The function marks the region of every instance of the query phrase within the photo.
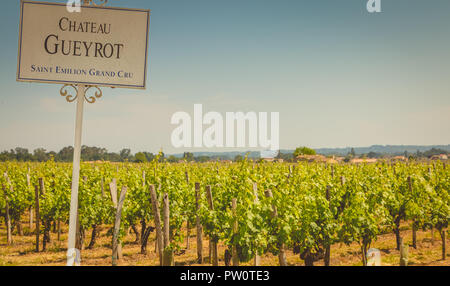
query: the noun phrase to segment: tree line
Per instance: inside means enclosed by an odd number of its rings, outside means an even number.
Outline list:
[[[38,162],[44,162],[52,159],[57,162],[73,162],[73,146],[68,146],[63,148],[59,152],[49,151],[43,148],[38,148],[31,152],[25,148],[18,147],[9,151],[3,151],[0,155],[0,161]],[[81,149],[81,161],[100,161],[123,162],[127,161],[132,162],[145,162],[153,160],[155,156],[153,153],[145,152],[140,152],[135,155],[131,154],[131,150],[126,148],[117,153],[113,152],[108,152],[107,148],[91,147],[83,145]]]
[[[10,161],[27,162],[44,162],[51,159],[57,162],[73,162],[73,146],[68,146],[63,148],[59,152],[49,151],[43,148],[38,148],[30,152],[28,149],[19,147],[6,151],[0,152],[0,162]],[[107,148],[93,147],[83,145],[81,152],[81,161],[99,161],[122,162],[135,162],[140,163],[151,162],[157,155],[156,153],[146,152],[139,152],[133,155],[130,149],[125,148],[118,152],[108,152]],[[195,154],[190,152],[185,152],[182,156],[166,155],[162,152],[159,161],[176,162],[183,160],[190,162],[202,162],[226,160],[241,161],[245,158],[245,154],[239,155],[232,157],[221,154],[214,156],[201,155],[195,156]],[[307,147],[299,147],[292,153],[285,153],[279,152],[275,159],[282,159],[286,162],[294,162],[297,155],[315,155],[316,151]],[[423,152],[409,153],[407,151],[393,155],[402,155],[410,159],[429,158],[434,155],[443,154],[449,154],[445,150],[433,148]],[[353,148],[347,155],[348,159],[359,157],[362,158],[384,158],[391,155],[381,153],[371,152],[364,154],[356,154]],[[260,158],[248,158],[258,160]]]
[[[27,162],[45,162],[53,159],[56,162],[73,162],[73,146],[68,146],[63,148],[59,152],[49,151],[43,148],[38,148],[30,152],[28,149],[20,147],[6,151],[0,152],[0,162],[10,161]],[[131,149],[125,148],[118,152],[108,152],[107,148],[93,147],[83,145],[81,149],[81,161],[99,161],[122,162],[133,162],[140,163],[151,162],[157,157],[158,153],[144,152],[139,152],[135,154],[131,154]],[[190,152],[186,152],[181,156],[167,155],[160,151],[159,161],[176,162],[183,160],[190,162],[202,162],[226,160],[230,158],[220,156],[194,156],[194,154]]]

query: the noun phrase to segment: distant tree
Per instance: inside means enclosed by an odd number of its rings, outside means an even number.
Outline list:
[[[26,148],[16,147],[18,148],[15,148],[16,159],[19,161],[30,161],[32,160],[32,156]]]
[[[354,157],[355,157],[356,154],[354,148],[351,148],[350,155]]]
[[[293,157],[293,153],[283,153],[280,151],[276,158],[277,159],[283,159],[283,161],[289,162],[293,161],[294,155]]]
[[[171,163],[175,163],[179,161],[178,160],[174,155],[170,155],[167,159],[167,161]]]
[[[416,154],[411,154],[408,156],[408,160],[412,161],[410,160],[416,160],[417,158]]]
[[[5,151],[0,154],[0,161],[11,161],[16,160],[16,156],[14,150],[9,151],[11,152]]]
[[[40,162],[47,161],[53,158],[56,162],[72,162],[74,149],[71,145],[63,148],[57,153],[53,151],[48,152],[43,148],[37,148],[30,154],[27,149],[18,147],[9,151],[4,151],[0,153],[0,161],[38,161]],[[84,161],[96,161],[98,160],[116,162],[121,162],[126,160],[130,162],[138,161],[142,162],[151,161],[156,157],[154,154],[147,152],[139,152],[138,158],[132,155],[130,149],[122,149],[119,153],[112,152],[108,152],[107,149],[99,147],[92,147],[83,145],[81,148],[81,159]],[[161,163],[164,159],[164,153],[163,152],[160,159]]]
[[[316,151],[313,149],[306,147],[297,147],[293,154],[295,158],[296,157],[300,155],[316,155]]]
[[[160,154],[159,162],[164,162],[165,158],[165,156],[164,152],[160,151],[159,156]]]
[[[34,160],[41,162],[43,162],[49,160],[50,158],[49,154],[47,154],[46,150],[43,148],[38,148],[34,150],[33,153]]]
[[[238,162],[243,161],[244,157],[241,155],[236,155],[234,159],[234,161]]]
[[[134,161],[138,163],[143,163],[147,162],[147,159],[144,153],[142,152],[138,152],[140,153],[135,154],[135,159]]]
[[[432,148],[433,149],[428,150],[424,152],[423,151],[423,156],[428,157],[430,157],[434,155],[444,154],[448,154],[448,152],[444,150],[440,149]]]
[[[375,152],[369,152],[367,155],[368,158],[376,158],[380,157],[380,154],[379,154]]]
[[[277,155],[274,157],[277,159],[282,159],[281,151],[279,150],[278,149]]]
[[[116,153],[112,152],[114,153],[109,153],[105,154],[105,161],[117,162],[121,162],[122,160],[120,156],[120,154]]]
[[[189,162],[194,160],[194,154],[189,152],[184,152],[183,157],[183,159]]]
[[[122,161],[129,160],[130,158],[131,150],[127,148],[123,149],[122,149],[119,154],[121,158]]]
[[[219,161],[224,160],[219,156],[210,156],[209,159],[209,161]]]
[[[145,152],[143,152],[146,157],[147,161],[151,162],[152,161],[154,160],[155,156],[153,153]]]
[[[210,161],[212,159],[208,156],[198,156],[200,157],[196,157],[195,160],[196,162],[200,162],[201,163]]]
[[[107,150],[104,148],[95,147],[91,147],[83,145],[81,149],[81,156],[82,160],[86,161],[90,161],[105,160],[106,154],[107,154]]]
[[[73,160],[73,152],[74,150],[72,146],[68,146],[61,149],[58,153],[55,159],[58,161],[69,162]]]
[[[55,159],[57,155],[57,153],[53,151],[51,151],[47,153],[48,158],[50,158],[47,160],[55,160]]]

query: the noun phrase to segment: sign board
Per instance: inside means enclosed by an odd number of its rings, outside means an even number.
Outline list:
[[[89,6],[82,6],[81,12],[68,13],[65,3],[57,3],[26,1],[21,1],[21,10],[17,77],[17,81],[33,82],[77,84],[129,88],[145,89],[146,81],[148,38],[150,15],[150,10]]]

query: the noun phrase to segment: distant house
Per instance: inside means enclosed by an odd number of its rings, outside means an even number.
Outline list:
[[[391,161],[409,161],[407,160],[409,159],[404,156],[395,156],[391,158]]]
[[[345,159],[345,157],[334,157],[333,159],[337,161],[339,164],[339,162],[343,162]]]
[[[285,161],[282,159],[280,159],[268,157],[266,158],[260,158],[263,160],[269,162],[277,162],[281,163]]]
[[[332,157],[327,157],[326,162],[326,163],[331,164],[337,164],[341,162],[346,158],[342,157],[337,157],[333,155]]]
[[[377,159],[375,158],[355,158],[350,160],[350,163],[356,164],[363,163],[376,163],[377,161]]]
[[[448,160],[448,156],[445,154],[440,154],[438,155],[434,155],[429,159],[434,160]]]
[[[300,155],[296,157],[296,161],[299,162],[303,161],[310,162],[327,162],[328,159],[325,156],[321,155]]]
[[[327,159],[326,163],[331,164],[337,164],[340,162],[334,158],[327,158]]]

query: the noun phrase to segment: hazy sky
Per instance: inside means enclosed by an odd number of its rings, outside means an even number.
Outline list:
[[[231,112],[242,111],[278,111],[280,115],[280,147],[284,149],[304,145],[314,147],[368,146],[374,144],[450,144],[450,0],[382,0],[382,13],[368,14],[365,0],[291,0],[266,1],[260,0],[126,0],[109,0],[109,6],[151,9],[148,87],[145,91],[103,88],[104,96],[93,105],[85,104],[83,144],[101,146],[113,152],[129,146],[133,153],[144,150],[156,152],[162,147],[166,153],[179,153],[187,150],[172,148],[170,134],[176,126],[170,124],[171,115],[177,111],[193,112],[194,103],[202,103],[205,111]],[[0,60],[0,151],[20,146],[33,150],[41,146],[54,151],[73,144],[76,103],[68,103],[59,94],[60,85],[16,82],[19,17],[19,0],[3,0],[0,12],[1,49]]]

